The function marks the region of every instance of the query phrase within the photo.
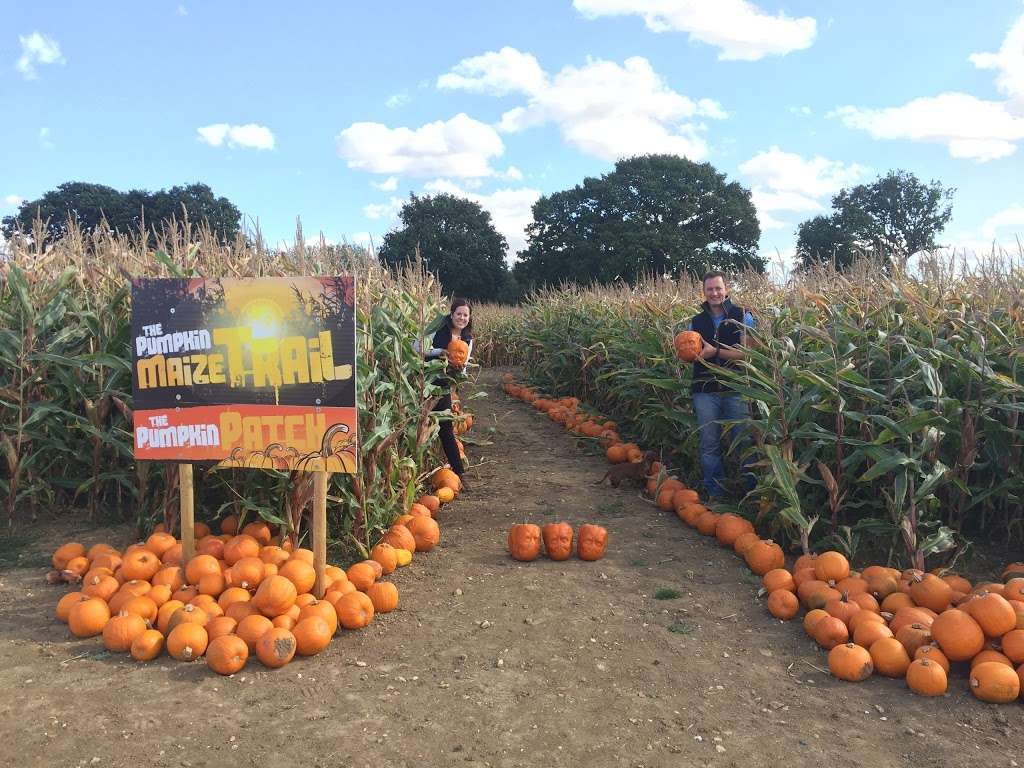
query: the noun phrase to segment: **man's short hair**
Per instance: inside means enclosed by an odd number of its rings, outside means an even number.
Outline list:
[[[722,278],[724,284],[728,284],[728,279],[725,273],[721,271],[715,270],[705,273],[702,279],[702,285],[706,283],[709,279]]]

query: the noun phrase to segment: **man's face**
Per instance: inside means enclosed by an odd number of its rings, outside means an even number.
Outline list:
[[[714,277],[705,281],[703,285],[703,290],[705,298],[709,305],[714,306],[721,306],[727,295],[727,287],[722,277]]]

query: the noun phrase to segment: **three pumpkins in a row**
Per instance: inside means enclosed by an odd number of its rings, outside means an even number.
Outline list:
[[[574,530],[568,522],[552,522],[542,527],[528,523],[515,524],[510,529],[508,535],[508,550],[515,560],[526,562],[535,560],[540,554],[542,540],[545,553],[551,560],[564,561],[571,557],[573,550]],[[602,526],[591,524],[582,524],[577,532],[576,549],[577,555],[581,560],[592,561],[600,559],[604,554],[608,537],[607,530]]]

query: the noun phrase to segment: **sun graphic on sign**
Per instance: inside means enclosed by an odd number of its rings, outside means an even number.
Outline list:
[[[248,302],[243,306],[240,314],[243,323],[251,327],[253,339],[273,338],[282,336],[282,322],[284,313],[279,305],[274,301],[264,298],[259,298]]]

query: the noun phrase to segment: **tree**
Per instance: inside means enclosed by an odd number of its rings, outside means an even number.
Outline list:
[[[926,185],[910,172],[896,169],[868,184],[842,190],[831,199],[834,211],[831,216],[819,216],[801,224],[798,231],[797,255],[804,265],[822,261],[832,261],[840,268],[848,267],[857,257],[864,255],[890,260],[902,266],[916,252],[937,248],[936,239],[952,216],[951,200],[955,191],[934,180]]]
[[[490,215],[477,203],[445,193],[419,198],[413,193],[399,212],[401,227],[385,234],[378,255],[384,264],[393,268],[413,260],[417,245],[426,268],[437,277],[446,293],[473,299],[497,300],[508,284],[508,273],[505,258],[508,242],[493,226]]]
[[[514,271],[521,284],[545,285],[563,281],[607,283],[622,279],[632,283],[646,274],[699,275],[710,269],[764,271],[765,261],[755,253],[761,229],[748,190],[726,178],[707,163],[699,164],[673,155],[646,155],[618,161],[613,171],[598,178],[586,177],[580,186],[540,198],[533,207],[533,222],[527,227],[528,245]]]
[[[225,197],[216,198],[209,186],[199,183],[162,190],[152,193],[142,190],[123,192],[104,185],[79,182],[67,182],[46,193],[40,199],[22,202],[16,215],[4,218],[0,230],[7,239],[19,230],[30,232],[37,217],[46,222],[49,236],[57,239],[67,233],[70,218],[85,232],[92,232],[105,220],[112,229],[121,233],[137,232],[143,224],[151,231],[158,231],[173,217],[180,220],[186,217],[194,223],[206,222],[221,240],[232,240],[239,231],[241,212]]]

